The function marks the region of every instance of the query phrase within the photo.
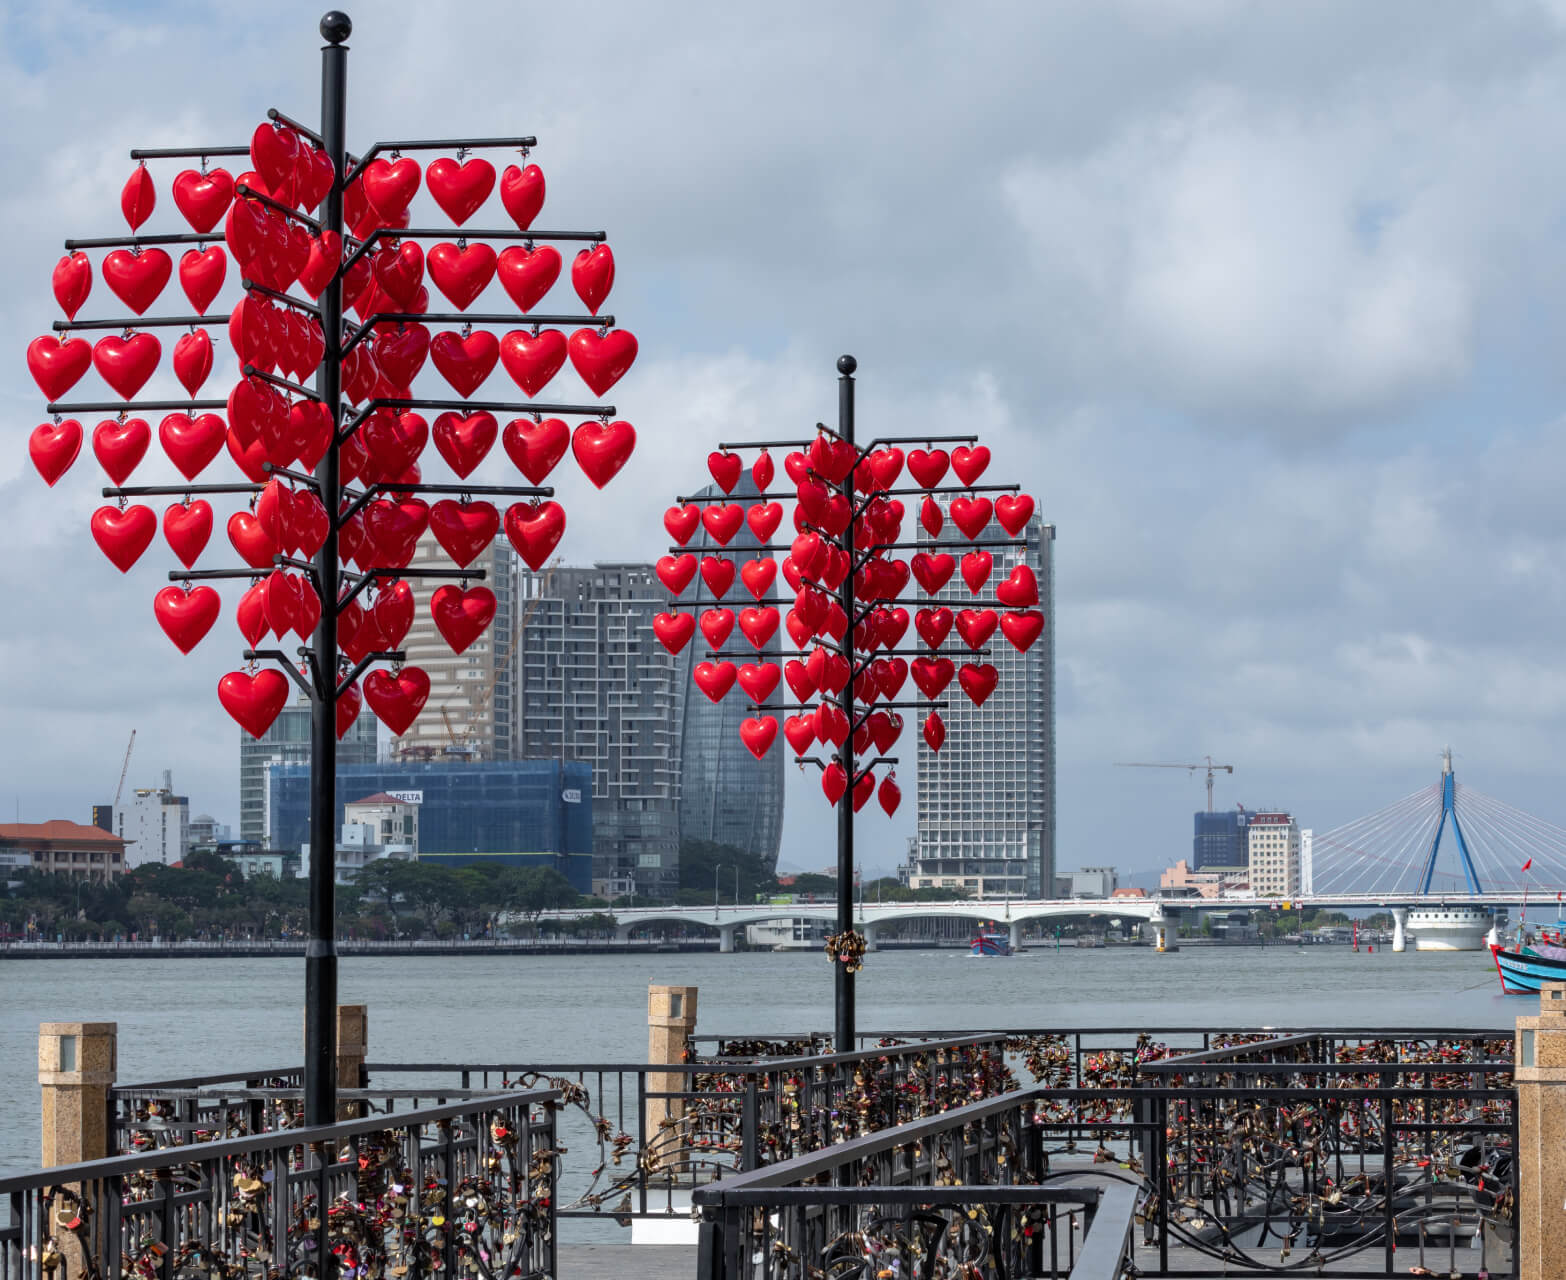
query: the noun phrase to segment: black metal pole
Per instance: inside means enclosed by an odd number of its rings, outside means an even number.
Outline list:
[[[844,938],[853,931],[854,815],[853,803],[856,763],[852,733],[847,735],[839,755],[848,780],[848,789],[838,803],[838,896],[837,933]],[[841,960],[835,964],[835,1048],[839,1053],[855,1050],[855,977]],[[852,355],[842,355],[837,362],[839,373],[839,436],[852,445],[854,439],[854,378],[857,362]],[[853,616],[855,605],[853,592],[854,574],[846,574],[839,588],[839,604],[848,618]],[[848,723],[853,724],[853,681],[852,676],[843,686],[838,704]],[[856,663],[853,627],[848,627],[843,638],[843,651],[852,673]],[[844,549],[852,565],[855,553],[854,523],[851,519],[843,535]],[[852,470],[840,486],[849,502],[853,503],[854,479]]]
[[[306,955],[306,1039],[304,1104],[306,1125],[332,1124],[336,1119],[336,1009],[338,994],[338,962],[335,942],[336,734],[336,606],[339,582],[338,539],[335,522],[331,521],[314,563],[323,609],[313,640],[316,690],[312,705],[310,857],[310,933]],[[322,133],[336,176],[321,211],[323,228],[342,234],[345,155],[347,48],[343,46],[353,27],[347,14],[332,10],[321,19],[320,32],[327,43],[322,52]],[[342,290],[340,272],[320,297],[325,352],[316,388],[332,415],[335,434],[341,415]],[[335,516],[341,502],[338,450],[328,447],[315,472],[325,510]]]

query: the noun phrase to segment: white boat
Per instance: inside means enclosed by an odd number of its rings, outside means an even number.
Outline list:
[[[1417,907],[1409,910],[1405,928],[1413,936],[1415,951],[1483,951],[1487,949],[1487,935],[1492,928],[1493,918],[1490,908],[1440,905],[1431,907]]]

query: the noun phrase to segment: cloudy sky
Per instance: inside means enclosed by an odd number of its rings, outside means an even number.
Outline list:
[[[665,543],[658,514],[718,438],[795,431],[833,412],[835,356],[859,357],[861,422],[871,430],[978,431],[1056,525],[1060,864],[1153,868],[1185,853],[1202,784],[1178,772],[1117,771],[1113,761],[1215,758],[1236,764],[1219,802],[1286,806],[1319,831],[1360,816],[1433,781],[1446,742],[1473,786],[1566,826],[1560,759],[1566,688],[1558,657],[1566,534],[1559,511],[1566,300],[1566,4],[1510,2],[1228,4],[1093,0],[1079,4],[526,7],[472,0],[459,9],[383,2],[353,14],[350,139],[536,132],[550,195],[539,225],[609,229],[620,269],[610,309],[641,339],[641,359],[611,397],[642,434],[638,455],[604,497],[562,467],[569,559],[654,557]],[[64,235],[117,234],[130,146],[244,143],[269,106],[316,118],[319,4],[92,4],[0,5],[0,108],[7,118],[0,214],[10,245],[0,321],[12,357],[0,382],[12,443],[0,458],[10,552],[0,564],[6,685],[0,810],[81,819],[113,790],[127,733],[139,730],[130,784],[150,786],[167,766],[196,808],[237,819],[237,733],[212,692],[239,652],[229,614],[195,654],[182,660],[152,622],[150,601],[172,559],[157,549],[124,578],[92,546],[86,527],[102,479],[88,457],[52,492],[30,470],[24,444],[40,410],[21,352],[56,317],[47,279]],[[832,841],[824,803],[804,779],[790,794],[784,865],[822,866]],[[871,868],[892,867],[914,822],[910,802],[894,822],[865,814],[859,844]],[[152,230],[178,230],[163,164]],[[173,478],[149,458],[137,480]]]

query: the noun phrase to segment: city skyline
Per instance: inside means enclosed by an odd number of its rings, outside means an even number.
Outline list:
[[[584,102],[568,66],[539,64],[520,85],[499,47],[453,48],[418,7],[388,2],[353,37],[366,66],[417,62],[419,81],[357,85],[352,130],[456,131],[466,109],[435,87],[459,79],[496,85],[488,114],[540,132],[552,218],[612,226],[625,269],[614,287],[644,346],[624,393],[642,443],[608,498],[562,466],[567,560],[655,559],[662,506],[691,483],[689,460],[724,439],[795,432],[831,414],[835,356],[856,353],[864,429],[978,430],[1072,547],[1057,581],[1059,864],[1156,868],[1183,846],[1202,788],[1183,777],[1117,777],[1114,760],[1218,757],[1235,763],[1219,805],[1285,799],[1319,832],[1352,820],[1421,785],[1447,741],[1476,786],[1566,826],[1553,749],[1566,718],[1554,647],[1566,546],[1551,478],[1561,467],[1558,264],[1566,261],[1566,180],[1529,159],[1553,151],[1566,94],[1566,27],[1557,8],[1518,2],[1168,8],[1108,1],[1089,6],[996,6],[1009,38],[932,10],[737,15],[694,44],[633,6],[603,11],[599,91]],[[0,590],[26,606],[29,625],[10,641],[5,770],[22,820],[77,819],[113,794],[128,730],[141,732],[128,786],[147,786],[171,768],[196,807],[232,824],[232,728],[211,698],[218,675],[238,664],[231,589],[213,636],[182,660],[150,623],[150,600],[172,559],[160,550],[122,578],[89,543],[84,525],[103,478],[88,455],[51,493],[26,466],[20,437],[40,419],[19,357],[0,386],[15,410],[16,444],[0,477],[17,552],[0,571]],[[54,104],[53,129],[6,138],[12,170],[38,174],[57,199],[5,196],[19,284],[0,304],[0,327],[15,353],[40,332],[61,233],[53,203],[113,213],[132,145],[147,145],[200,99],[202,137],[241,144],[268,105],[312,113],[315,67],[295,46],[320,13],[286,5],[237,65],[218,25],[154,4],[73,28],[40,9],[12,14],[4,91],[21,117],[65,67],[84,92]],[[789,770],[783,867],[816,866],[831,824],[810,783]],[[841,39],[880,50],[873,83],[841,81],[800,103],[826,24]],[[914,819],[901,813],[858,841],[870,867],[898,862]],[[567,14],[535,15],[544,48],[574,38]],[[671,159],[670,131],[705,138],[699,153]],[[135,479],[174,479],[155,449]],[[504,6],[475,3],[470,22],[502,22]],[[645,75],[660,60],[689,69],[692,78]],[[926,67],[950,61],[960,73],[932,84]],[[932,315],[1000,320],[934,328]]]

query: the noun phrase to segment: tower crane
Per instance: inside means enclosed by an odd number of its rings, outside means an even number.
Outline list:
[[[1204,758],[1205,763],[1188,764],[1157,762],[1152,763],[1136,762],[1116,762],[1116,767],[1173,768],[1185,769],[1190,772],[1206,769],[1207,812],[1213,812],[1213,797],[1214,773],[1221,770],[1232,775],[1235,767],[1230,764],[1218,764],[1213,761],[1211,756],[1207,754]]]
[[[112,805],[111,813],[118,810],[125,780],[127,776],[129,763],[137,730],[133,729],[130,734],[122,765],[122,769]]]

